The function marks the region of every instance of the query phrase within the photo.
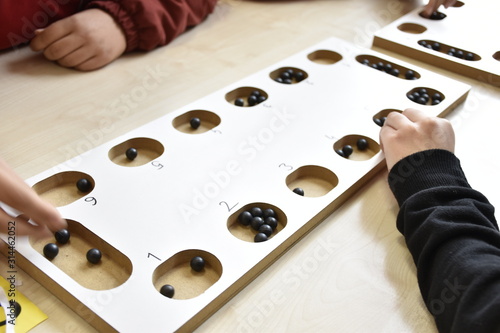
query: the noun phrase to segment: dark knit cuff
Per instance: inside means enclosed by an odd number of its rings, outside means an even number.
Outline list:
[[[432,149],[412,154],[406,157],[395,164],[390,171],[388,179],[390,187],[398,202],[400,207],[410,196],[423,190],[444,186],[457,186],[470,188],[458,159],[454,154],[446,150],[438,149]]]

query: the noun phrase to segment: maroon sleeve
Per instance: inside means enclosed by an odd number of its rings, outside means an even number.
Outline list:
[[[187,29],[200,23],[212,12],[218,0],[106,0],[92,0],[86,5],[85,9],[92,8],[98,8],[107,12],[115,19],[122,28],[126,36],[127,46],[126,52],[136,50],[148,51],[160,46],[167,44]]]

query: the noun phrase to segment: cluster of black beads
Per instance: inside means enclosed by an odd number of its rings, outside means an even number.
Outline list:
[[[341,149],[337,149],[336,152],[339,156],[346,158],[350,158],[349,157],[354,151],[353,147],[350,145],[344,145]],[[356,145],[358,150],[363,151],[367,149],[368,147],[368,142],[365,138],[361,138],[357,140]]]
[[[43,253],[46,258],[50,260],[54,259],[58,255],[59,251],[59,246],[55,243],[47,243],[43,249]],[[54,235],[57,243],[61,245],[67,244],[70,239],[70,232],[66,229],[59,229]],[[99,249],[93,248],[87,252],[86,256],[87,260],[91,263],[96,264],[101,260],[102,254]]]
[[[436,51],[440,51],[441,49],[441,44],[437,42],[434,42],[430,43],[424,40],[422,40],[418,42],[418,44],[426,48],[431,49]]]
[[[474,54],[470,52],[465,52],[462,50],[454,48],[450,48],[447,54],[454,57],[471,61],[472,60],[474,60]]]
[[[249,106],[253,106],[258,104],[261,103],[266,100],[266,96],[262,95],[261,91],[255,90],[251,92],[251,93],[247,98],[248,107]],[[245,106],[245,99],[240,97],[239,97],[234,102],[236,106],[240,106],[241,107]]]
[[[277,82],[284,84],[289,84],[296,83],[300,82],[305,79],[305,73],[299,70],[296,71],[292,69],[284,69],[275,80]]]
[[[399,69],[395,68],[391,63],[386,63],[382,62],[372,63],[367,59],[364,59],[360,62],[364,65],[368,66],[372,68],[386,73],[396,77],[400,77],[401,73]],[[404,78],[408,80],[412,80],[416,79],[415,73],[411,70],[407,70],[404,74]]]
[[[443,48],[441,44],[437,42],[429,43],[423,40],[418,42],[421,46],[437,51],[442,52],[454,57],[467,60],[474,60],[474,54],[460,49],[454,48],[450,48],[446,53],[446,50],[442,50]]]
[[[436,105],[442,102],[443,98],[441,94],[437,93],[437,92],[430,96],[426,88],[422,88],[417,91],[411,92],[407,94],[408,99],[409,99],[414,102],[423,105]]]
[[[254,242],[262,242],[268,240],[277,227],[278,225],[278,221],[276,212],[272,208],[263,209],[257,206],[255,206],[242,212],[238,215],[238,220],[241,225],[250,227],[257,232],[254,238]]]

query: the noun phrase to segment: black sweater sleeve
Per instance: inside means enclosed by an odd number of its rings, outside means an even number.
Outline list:
[[[389,172],[389,184],[400,206],[397,222],[398,229],[404,236],[417,268],[418,281],[421,293],[428,309],[434,317],[440,332],[485,332],[489,333],[500,332],[500,235],[494,213],[494,208],[482,194],[472,189],[468,183],[457,158],[450,152],[443,150],[430,150],[414,154],[398,162]]]

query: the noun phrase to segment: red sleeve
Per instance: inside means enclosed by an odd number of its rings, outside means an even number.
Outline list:
[[[213,10],[218,0],[124,0],[120,1],[116,0],[92,0],[85,8],[98,8],[107,12],[115,19],[122,28],[126,36],[127,44],[126,52],[136,50],[148,51],[160,46],[167,44],[190,27],[197,25],[209,15]]]

